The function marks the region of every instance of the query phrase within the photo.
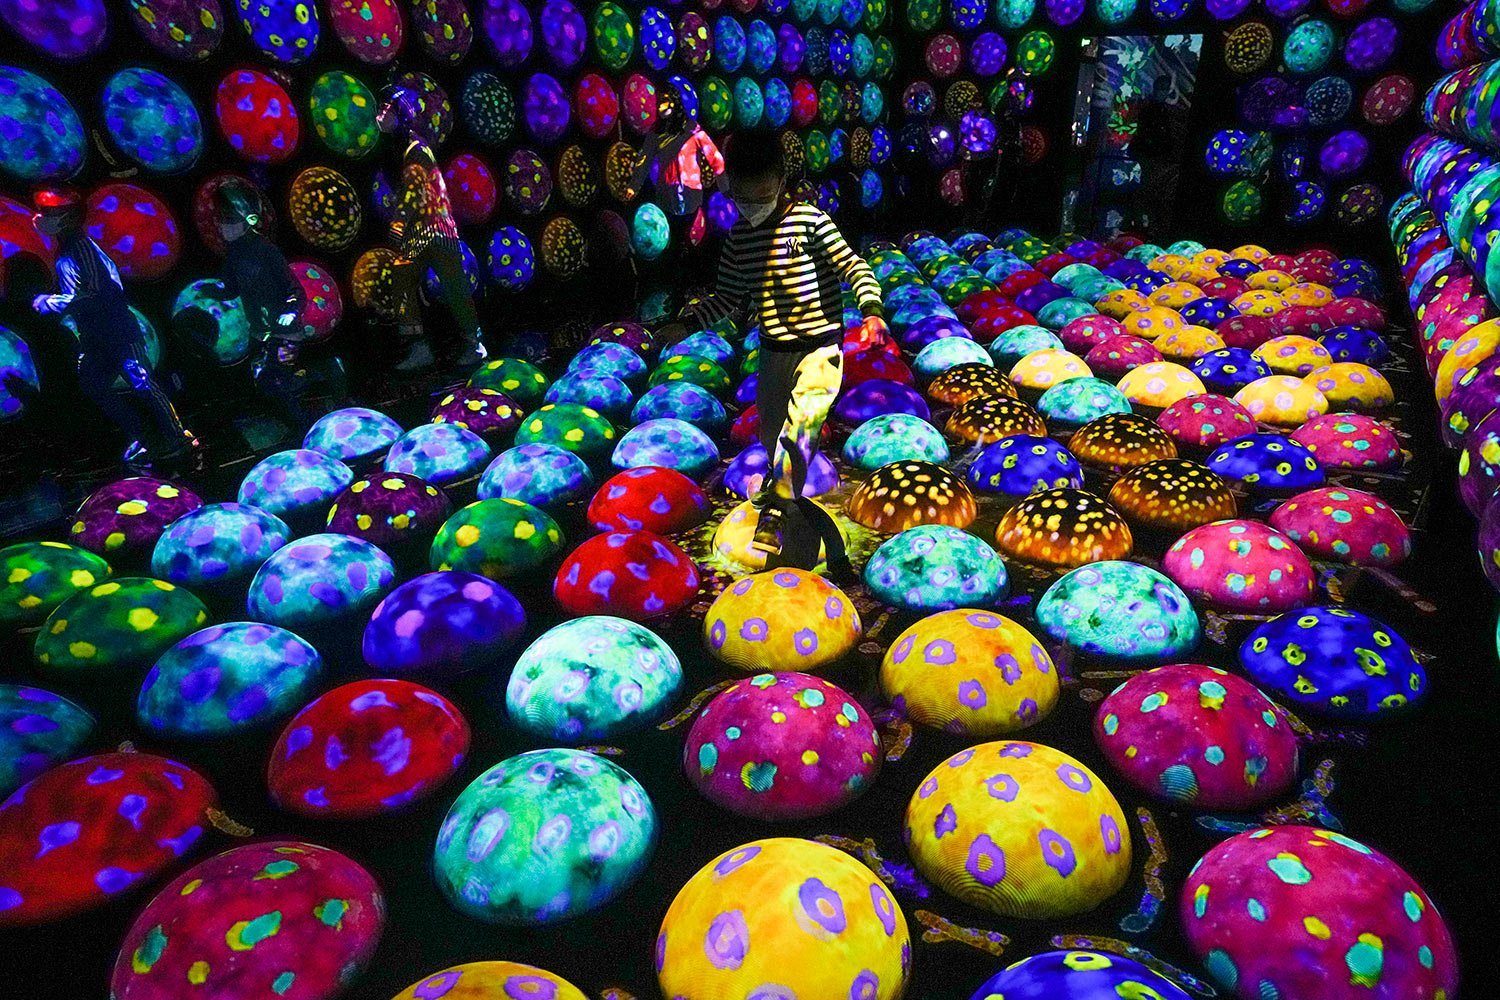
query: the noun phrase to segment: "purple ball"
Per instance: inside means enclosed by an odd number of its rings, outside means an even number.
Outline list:
[[[1344,130],[1331,135],[1323,144],[1319,153],[1319,165],[1327,176],[1335,178],[1348,176],[1357,172],[1364,166],[1369,154],[1369,142],[1364,136],[1354,130]]]
[[[364,631],[362,649],[365,661],[376,675],[405,678],[447,676],[495,666],[514,650],[525,631],[526,619],[521,605],[508,590],[486,577],[459,571],[439,571],[418,576],[391,591],[375,609]]]
[[[571,111],[567,95],[558,81],[547,73],[537,73],[528,78],[524,86],[522,106],[527,127],[541,142],[550,144],[560,139],[568,127]]]
[[[970,47],[969,58],[972,69],[978,76],[992,76],[998,74],[1004,66],[1008,53],[1006,42],[1002,36],[995,32],[987,31],[975,37]]]
[[[1084,12],[1085,6],[1084,0],[1045,0],[1044,8],[1049,19],[1056,25],[1060,27],[1065,27],[1077,22]]]
[[[919,352],[922,348],[938,340],[954,337],[972,340],[972,335],[968,329],[954,317],[942,315],[931,315],[908,325],[898,338],[901,348],[912,354]]]
[[[925,420],[930,418],[930,408],[916,389],[892,380],[872,379],[849,388],[841,395],[833,410],[835,419],[846,425],[857,426],[874,417],[890,413],[906,413]]]
[[[1050,281],[1043,281],[1024,290],[1017,296],[1015,301],[1017,306],[1035,315],[1043,307],[1051,302],[1069,295],[1068,291],[1060,286]]]
[[[548,0],[541,12],[541,29],[544,45],[551,59],[559,68],[568,69],[576,65],[584,55],[588,32],[584,18],[569,0]]]
[[[1444,443],[1451,448],[1462,448],[1469,431],[1500,407],[1500,356],[1492,356],[1461,376],[1444,404],[1441,432]]]
[[[1250,0],[1206,0],[1206,9],[1217,21],[1228,21],[1237,17],[1245,11],[1250,5]]]
[[[483,29],[498,62],[504,68],[514,68],[522,64],[530,54],[533,42],[533,29],[530,15],[525,6],[520,0],[485,0],[482,15]]]
[[[732,460],[724,473],[723,482],[726,489],[743,498],[748,498],[756,494],[761,489],[770,464],[767,453],[763,445],[757,442],[749,445]],[[810,497],[822,495],[839,488],[839,476],[831,461],[820,451],[815,453],[809,468],[803,495]]]
[[[1500,591],[1500,501],[1492,499],[1486,507],[1480,520],[1477,537],[1477,548],[1482,568],[1489,583],[1495,590]]]
[[[1389,17],[1373,17],[1360,24],[1351,31],[1345,43],[1345,60],[1351,68],[1358,72],[1374,72],[1386,65],[1394,55],[1399,37],[1398,27]]]

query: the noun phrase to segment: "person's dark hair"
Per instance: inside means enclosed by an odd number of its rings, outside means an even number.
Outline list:
[[[251,225],[255,225],[261,212],[261,199],[259,191],[250,185],[234,178],[220,185],[214,192],[214,204],[216,216],[220,223],[228,225],[243,223]]]
[[[751,181],[769,177],[784,178],[786,172],[782,145],[777,134],[770,129],[751,129],[735,132],[729,137],[724,149],[725,171],[730,177],[746,181]]]

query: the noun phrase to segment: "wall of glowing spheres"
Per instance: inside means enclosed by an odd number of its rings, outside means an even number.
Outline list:
[[[0,251],[4,258],[32,244],[24,208],[34,184],[68,179],[90,195],[89,229],[131,282],[164,281],[176,289],[212,274],[221,245],[212,230],[211,191],[232,174],[249,178],[268,194],[287,256],[337,278],[343,302],[382,317],[390,308],[384,227],[392,208],[391,151],[375,127],[376,94],[396,79],[422,94],[422,124],[443,165],[477,281],[495,299],[574,278],[592,262],[661,255],[666,232],[629,187],[631,152],[654,127],[656,92],[670,82],[683,92],[687,109],[713,136],[756,124],[782,129],[801,193],[837,215],[882,208],[892,141],[885,125],[897,55],[890,0],[698,0],[641,4],[586,0],[342,0],[255,2],[236,0],[76,0],[53,4],[0,0]],[[727,196],[712,195],[698,230],[722,235],[736,218]]]

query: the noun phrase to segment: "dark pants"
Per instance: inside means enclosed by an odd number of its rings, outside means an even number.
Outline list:
[[[398,322],[405,329],[421,328],[420,292],[427,270],[431,269],[437,277],[440,300],[452,313],[466,345],[479,341],[480,322],[468,278],[464,270],[462,254],[455,246],[442,240],[430,244],[408,262],[402,262],[395,267],[394,274],[398,299]]]
[[[255,386],[275,404],[296,433],[301,434],[315,421],[332,409],[343,405],[347,399],[347,381],[341,365],[336,357],[300,357],[290,365],[277,361],[273,348],[266,357],[257,361],[253,370]],[[320,400],[328,404],[320,406],[311,405],[313,400]]]
[[[185,445],[184,431],[170,400],[148,369],[140,337],[82,333],[82,352],[78,360],[77,374],[81,389],[129,438],[143,441],[151,451],[169,454]],[[147,442],[138,405],[149,416],[155,439]],[[123,394],[116,392],[115,381],[123,376],[129,393]]]

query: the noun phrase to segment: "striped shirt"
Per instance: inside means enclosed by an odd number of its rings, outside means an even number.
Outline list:
[[[754,228],[742,219],[730,230],[721,254],[716,288],[710,295],[685,307],[682,315],[706,326],[727,317],[738,324],[748,318],[757,319],[762,327],[762,343],[772,349],[823,345],[841,337],[844,331],[841,281],[849,281],[862,312],[882,306],[880,287],[868,265],[852,251],[829,216],[816,206],[798,203]]]
[[[456,247],[459,238],[443,173],[437,164],[432,150],[419,139],[413,139],[405,151],[401,176],[402,188],[398,196],[396,234],[399,240],[402,256],[413,260],[434,242],[445,241]]]

